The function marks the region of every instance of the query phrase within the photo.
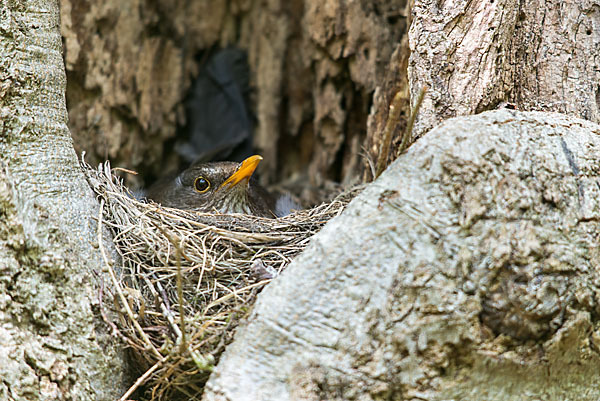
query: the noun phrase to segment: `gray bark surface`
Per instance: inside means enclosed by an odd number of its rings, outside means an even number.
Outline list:
[[[125,380],[122,350],[93,311],[98,305],[98,290],[92,277],[92,271],[101,274],[101,262],[94,218],[98,213],[98,205],[80,170],[67,126],[67,115],[64,95],[66,87],[59,22],[58,4],[54,1],[4,2],[0,5],[0,126],[0,362],[0,400],[114,400],[123,390]]]
[[[427,0],[415,3],[409,37],[411,53],[408,72],[413,102],[423,85],[429,88],[416,127],[416,133],[422,134],[443,120],[455,116],[472,114],[496,108],[499,104],[511,103],[519,110],[539,110],[566,113],[595,122],[600,122],[600,60],[597,55],[600,32],[596,27],[600,24],[600,11],[597,0],[528,0],[520,2],[514,0],[446,2]]]
[[[261,294],[247,326],[240,328],[208,382],[203,400],[392,400],[409,399],[482,400],[563,399],[594,400],[600,399],[600,331],[598,327],[600,284],[598,236],[600,229],[599,181],[600,125],[559,114],[502,110],[448,120],[418,141],[316,236],[306,250]]]

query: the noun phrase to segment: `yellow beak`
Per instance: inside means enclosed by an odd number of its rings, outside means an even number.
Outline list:
[[[263,158],[259,155],[255,155],[248,158],[243,161],[238,169],[219,187],[219,189],[227,185],[231,186],[235,185],[244,180],[248,180],[251,176],[260,162]]]

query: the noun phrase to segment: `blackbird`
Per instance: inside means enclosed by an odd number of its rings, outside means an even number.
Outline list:
[[[289,214],[294,205],[289,196],[276,199],[257,183],[252,175],[262,158],[258,155],[253,155],[240,163],[230,162],[213,162],[198,164],[187,169],[174,178],[158,182],[149,188],[145,196],[164,206],[182,209],[206,212],[235,213],[241,213],[272,218]]]

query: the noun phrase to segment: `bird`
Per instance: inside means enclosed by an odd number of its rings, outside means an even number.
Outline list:
[[[259,155],[253,155],[240,163],[224,161],[218,162],[210,162],[193,165],[175,177],[159,181],[150,187],[145,193],[145,197],[167,207],[211,213],[216,212],[226,214],[239,213],[271,218],[284,216],[290,213],[292,209],[298,208],[287,194],[276,199],[268,191],[258,184],[253,174],[257,166],[263,158]]]

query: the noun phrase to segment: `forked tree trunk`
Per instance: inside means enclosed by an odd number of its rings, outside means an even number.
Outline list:
[[[344,220],[336,220],[261,298],[251,324],[239,334],[209,382],[206,399],[522,399],[524,393],[551,399],[597,399],[598,333],[596,166],[597,126],[562,117],[500,112],[469,120],[454,121],[419,143],[351,207]],[[362,172],[361,148],[376,158],[390,98],[401,90],[403,114],[393,137],[398,138],[408,114],[409,95],[429,87],[414,134],[420,136],[448,117],[471,114],[507,105],[526,110],[562,111],[598,123],[598,6],[592,1],[533,1],[417,2],[412,10],[413,24],[407,41],[408,11],[406,1],[319,1],[109,1],[81,2],[61,0],[61,28],[65,39],[70,123],[78,148],[90,151],[93,162],[109,157],[117,164],[155,172],[164,168],[163,144],[174,135],[199,50],[234,44],[248,51],[256,94],[257,142],[265,157],[265,180],[272,181],[302,173],[315,185],[329,179],[352,181]],[[122,381],[122,362],[91,312],[96,295],[89,272],[102,269],[93,219],[98,208],[78,169],[66,124],[57,11],[54,2],[2,3],[1,73],[2,133],[0,140],[0,258],[3,278],[0,282],[0,355],[0,396],[9,399],[114,399]]]

